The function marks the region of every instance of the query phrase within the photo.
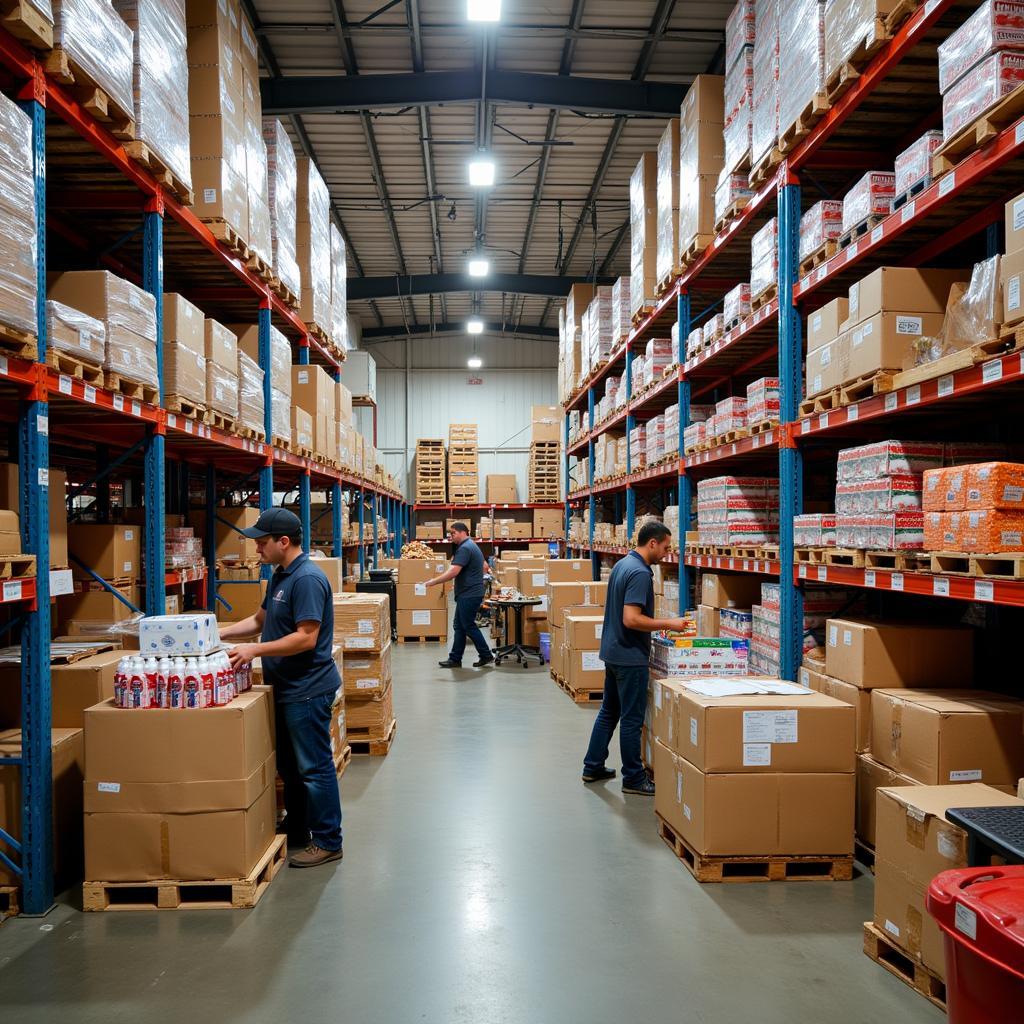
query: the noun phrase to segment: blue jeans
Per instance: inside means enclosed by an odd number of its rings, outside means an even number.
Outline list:
[[[491,657],[491,650],[475,620],[482,601],[480,597],[457,597],[455,601],[455,611],[453,623],[453,640],[449,656],[449,661],[461,663],[465,650],[467,637],[472,640],[480,659]]]
[[[277,742],[277,767],[283,781],[288,833],[291,840],[309,843],[310,835],[314,844],[325,850],[336,851],[342,847],[342,815],[338,783],[332,756],[329,730],[334,693],[290,703],[275,702]]]
[[[604,767],[616,725],[620,725],[620,748],[622,764],[622,777],[624,784],[634,785],[647,778],[641,759],[641,733],[647,700],[649,670],[647,666],[616,666],[606,663],[603,700],[595,721],[584,763],[584,771],[594,771]]]

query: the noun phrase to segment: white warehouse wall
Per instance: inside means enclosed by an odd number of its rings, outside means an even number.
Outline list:
[[[487,474],[516,474],[519,501],[527,501],[531,406],[557,404],[557,346],[551,342],[521,339],[481,339],[476,350],[485,363],[480,370],[468,370],[466,360],[473,351],[472,342],[461,335],[444,338],[364,343],[364,347],[377,361],[378,448],[382,450],[387,468],[402,482],[403,490],[411,501],[414,497],[414,453],[417,438],[447,438],[450,422],[477,423],[479,432],[481,501]],[[482,380],[482,384],[468,384],[470,378]],[[369,416],[369,410],[358,410],[361,417]]]

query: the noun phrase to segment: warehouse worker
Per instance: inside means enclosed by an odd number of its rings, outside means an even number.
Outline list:
[[[443,668],[454,668],[461,667],[467,636],[472,640],[478,654],[474,667],[481,668],[494,662],[493,654],[476,622],[476,617],[484,598],[484,560],[480,549],[470,537],[467,525],[457,521],[450,528],[450,540],[456,548],[451,567],[442,574],[428,581],[426,587],[442,585],[448,581],[454,579],[455,612],[453,626],[453,642],[448,658],[438,664]]]
[[[275,567],[261,608],[254,615],[220,630],[221,639],[239,639],[261,634],[260,643],[241,643],[228,652],[233,666],[261,658],[264,680],[273,686],[276,717],[277,767],[283,781],[289,845],[301,845],[305,849],[290,858],[292,868],[312,867],[342,859],[341,803],[331,748],[330,727],[334,699],[341,680],[332,653],[334,625],[332,589],[326,576],[303,550],[300,518],[285,508],[263,510],[254,526],[241,531],[244,536],[255,539],[261,562]]]
[[[653,795],[655,786],[648,778],[641,760],[641,733],[648,693],[650,633],[660,630],[684,630],[684,619],[654,619],[653,567],[671,551],[671,531],[660,521],[649,521],[640,528],[636,548],[615,565],[608,582],[600,654],[605,666],[604,696],[593,729],[583,768],[582,781],[588,783],[614,778],[615,771],[604,766],[614,729],[620,724],[620,745],[624,794]]]

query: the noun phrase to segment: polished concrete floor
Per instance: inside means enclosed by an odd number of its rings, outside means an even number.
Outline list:
[[[342,781],[347,855],[342,863],[311,871],[283,870],[254,911],[89,914],[64,903],[43,920],[14,919],[0,927],[0,1013],[10,1022],[293,1022],[367,1024],[590,1024],[673,1020],[687,1024],[853,1024],[939,1022],[943,1015],[861,953],[861,923],[871,915],[872,881],[699,886],[657,837],[650,800],[622,795],[618,781],[587,789],[579,782],[580,764],[594,711],[574,706],[539,669],[439,670],[437,646],[401,646],[394,660],[397,739],[387,759],[357,758]]]

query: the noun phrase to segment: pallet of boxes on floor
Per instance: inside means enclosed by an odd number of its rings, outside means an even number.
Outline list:
[[[448,611],[447,598],[448,586],[426,587],[426,582],[445,572],[448,567],[447,559],[426,548],[419,552],[426,557],[407,557],[404,553],[397,566],[397,621],[394,629],[399,643],[446,643],[448,636]]]

